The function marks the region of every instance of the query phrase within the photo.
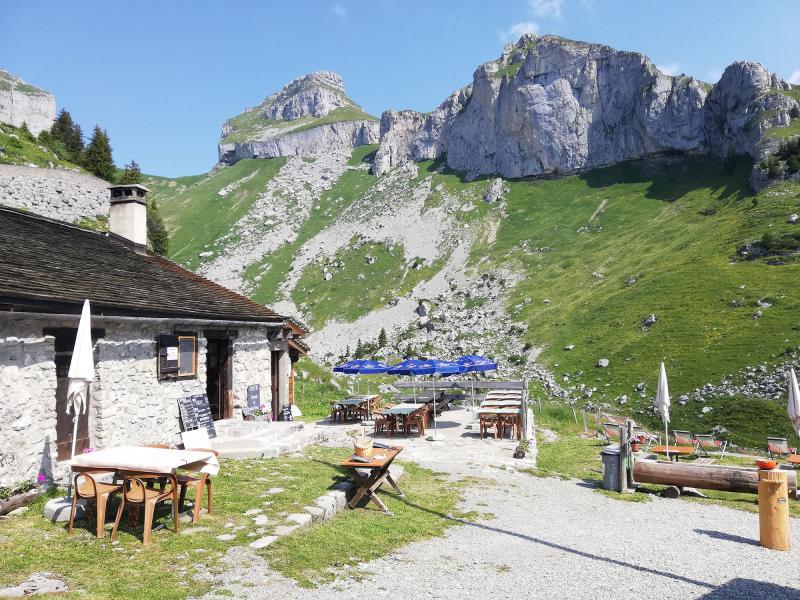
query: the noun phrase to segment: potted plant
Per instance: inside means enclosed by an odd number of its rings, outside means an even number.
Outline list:
[[[640,435],[632,437],[630,441],[631,451],[634,452],[639,452],[640,448],[640,444],[645,442],[644,436],[640,434]]]
[[[529,449],[529,442],[526,438],[522,440],[520,440],[514,452],[513,457],[519,459],[525,458],[526,454]]]
[[[259,408],[252,411],[251,415],[255,421],[271,421],[271,411],[267,409],[266,405],[260,403]]]

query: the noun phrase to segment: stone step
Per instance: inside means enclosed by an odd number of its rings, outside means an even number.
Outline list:
[[[222,458],[273,458],[281,455],[300,451],[307,446],[324,441],[329,433],[324,430],[313,427],[305,428],[302,423],[299,428],[285,428],[282,436],[254,436],[213,440],[213,449],[217,450]]]

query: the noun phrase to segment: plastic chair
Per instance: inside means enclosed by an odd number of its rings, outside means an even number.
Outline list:
[[[78,499],[94,500],[96,504],[97,519],[96,524],[96,532],[97,538],[103,538],[105,531],[105,517],[109,498],[122,489],[122,485],[115,483],[106,483],[97,481],[94,476],[111,473],[108,471],[97,471],[92,474],[88,472],[80,472],[75,474],[73,481],[72,503],[68,529],[68,535],[72,533]]]
[[[147,486],[145,482],[149,480],[164,478],[164,474],[151,474],[136,473],[125,475],[122,486],[122,499],[119,506],[110,539],[115,540],[119,524],[126,504],[139,505],[143,507],[144,515],[143,545],[150,545],[152,537],[152,525],[157,504],[171,498],[172,504],[172,513],[175,532],[178,533],[178,488],[175,475],[168,475],[170,486],[164,490],[158,490]]]
[[[619,440],[621,435],[621,425],[615,423],[607,422],[602,424],[603,428],[602,434],[605,436],[605,445],[611,444],[613,439]]]

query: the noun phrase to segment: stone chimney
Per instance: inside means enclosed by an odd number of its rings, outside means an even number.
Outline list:
[[[111,193],[110,202],[109,229],[111,235],[121,239],[132,246],[138,252],[146,252],[147,246],[147,216],[146,195],[149,189],[139,184],[122,184],[108,187]]]

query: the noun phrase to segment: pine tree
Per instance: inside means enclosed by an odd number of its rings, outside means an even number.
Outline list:
[[[73,134],[74,128],[74,123],[70,114],[67,110],[62,108],[59,112],[51,128],[50,132],[53,137],[63,143],[66,148],[68,141]]]
[[[131,162],[124,165],[124,170],[119,180],[119,184],[140,184],[143,180],[143,176],[139,165],[135,160],[131,160]]]
[[[82,130],[79,124],[75,123],[74,124],[65,144],[68,155],[71,161],[78,164],[82,161],[83,153],[85,148]]]
[[[83,166],[92,173],[98,177],[110,182],[114,180],[115,172],[116,168],[113,161],[112,150],[108,136],[106,132],[96,125],[90,142],[85,151]]]
[[[354,358],[362,358],[364,352],[361,340],[362,339],[358,338],[356,347],[354,351]]]
[[[387,335],[384,327],[380,331],[378,338],[377,345],[378,345],[378,349],[381,349],[385,347],[387,343]]]
[[[20,135],[29,141],[36,141],[28,126],[26,122],[22,122],[19,128]]]
[[[152,252],[162,256],[167,256],[169,245],[169,237],[162,217],[158,206],[154,198],[148,201],[147,222],[147,233]]]

